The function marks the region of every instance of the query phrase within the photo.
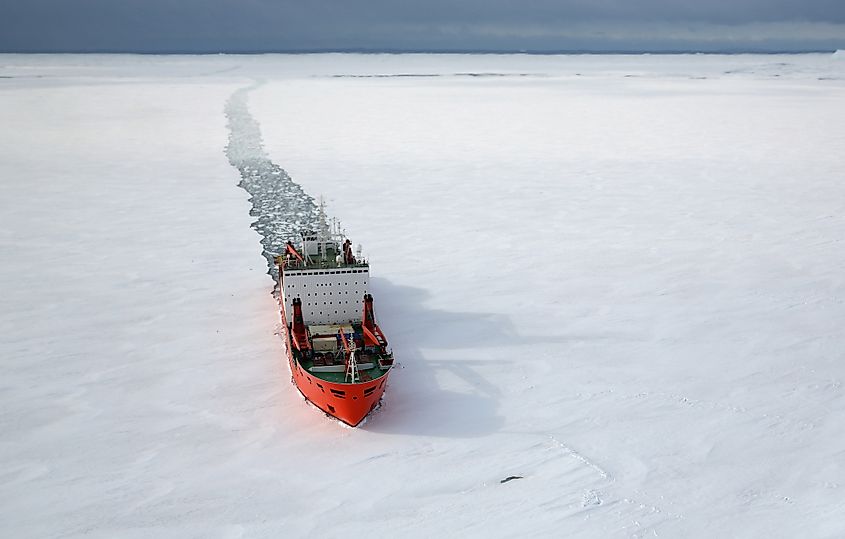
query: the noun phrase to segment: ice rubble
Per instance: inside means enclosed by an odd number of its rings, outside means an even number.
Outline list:
[[[250,115],[246,96],[258,85],[252,85],[233,92],[225,107],[229,137],[226,153],[230,163],[240,171],[241,179],[239,185],[251,195],[251,215],[258,219],[251,225],[262,237],[263,254],[268,263],[268,273],[276,277],[277,271],[273,262],[273,256],[282,252],[286,241],[296,239],[300,230],[315,229],[318,221],[318,210],[313,198],[302,190],[280,166],[272,162],[263,147],[259,123]]]

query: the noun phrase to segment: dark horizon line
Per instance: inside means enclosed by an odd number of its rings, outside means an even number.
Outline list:
[[[209,50],[201,51],[185,49],[176,49],[160,51],[142,50],[102,49],[36,50],[32,49],[0,50],[0,54],[86,54],[177,55],[245,55],[286,54],[295,55],[318,54],[438,54],[509,55],[641,55],[645,54],[664,55],[698,54],[707,55],[770,54],[804,54],[833,53],[841,49],[779,49],[767,50],[746,48],[704,49],[638,49],[632,50],[560,49],[432,49],[358,48],[304,48],[302,49],[279,49]]]

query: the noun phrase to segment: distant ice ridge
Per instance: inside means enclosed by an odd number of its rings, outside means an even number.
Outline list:
[[[286,241],[297,239],[302,229],[317,229],[318,209],[313,198],[304,192],[279,165],[272,162],[263,147],[260,125],[250,114],[247,103],[248,93],[261,84],[257,83],[234,92],[225,105],[229,137],[226,153],[230,163],[240,171],[241,179],[238,185],[251,195],[252,208],[250,214],[258,219],[252,225],[262,237],[263,254],[268,261],[268,274],[277,277],[273,256],[282,252]]]

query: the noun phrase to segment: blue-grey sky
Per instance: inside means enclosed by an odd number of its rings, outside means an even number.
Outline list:
[[[657,51],[680,50],[722,51],[827,50],[845,48],[845,0],[298,0],[0,0],[0,52],[37,51],[233,52],[328,50],[400,50]]]

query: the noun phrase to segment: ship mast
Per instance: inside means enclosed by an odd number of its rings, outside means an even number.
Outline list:
[[[356,350],[353,342],[353,347],[350,352],[346,371],[345,376],[345,381],[348,383],[356,383],[360,382],[360,378],[358,368],[357,361],[355,357]]]
[[[328,227],[326,220],[325,207],[325,202],[323,197],[321,195],[319,202],[318,225],[318,229],[317,233],[318,239],[318,250],[321,254],[321,260],[325,262],[327,257],[326,246]]]
[[[345,381],[348,383],[356,383],[360,382],[360,378],[358,368],[357,361],[355,357],[356,349],[356,344],[354,340],[350,341],[346,339],[342,326],[339,330],[339,334],[342,345],[344,349],[344,354],[346,358],[346,362]]]

